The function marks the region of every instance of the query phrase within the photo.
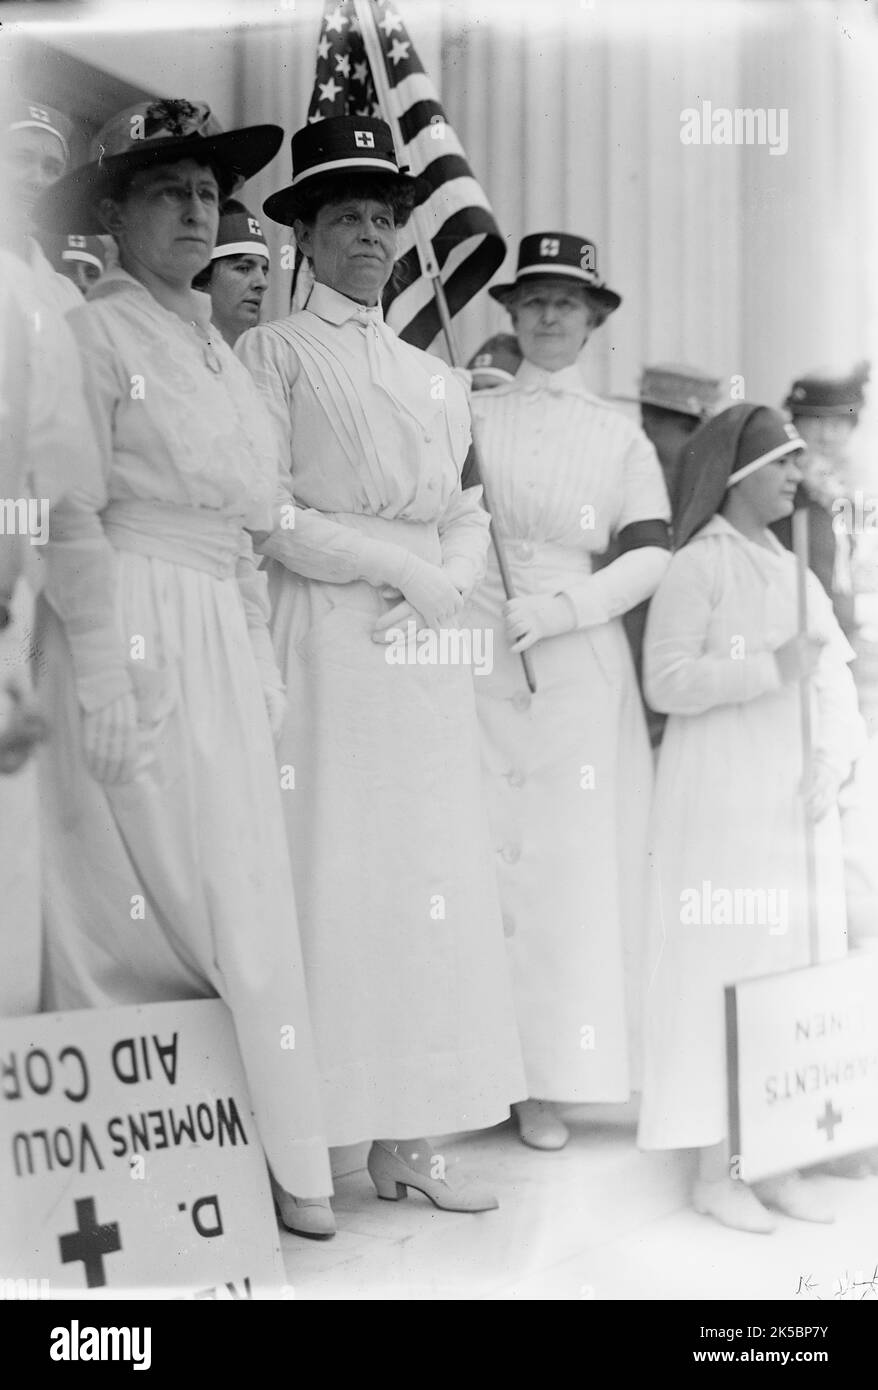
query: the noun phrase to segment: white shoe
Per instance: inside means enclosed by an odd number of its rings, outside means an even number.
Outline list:
[[[374,1141],[367,1158],[367,1167],[379,1197],[385,1200],[399,1200],[407,1198],[407,1188],[411,1187],[425,1195],[438,1209],[473,1213],[497,1209],[499,1204],[495,1195],[473,1180],[454,1175],[451,1182],[442,1167],[442,1176],[432,1177],[413,1168],[398,1151],[392,1147],[392,1141]],[[425,1141],[419,1141],[419,1146],[431,1155],[430,1147]]]
[[[566,1145],[570,1137],[570,1131],[557,1115],[550,1103],[533,1099],[512,1105],[518,1124],[521,1141],[528,1146],[545,1151],[559,1150]]]
[[[756,1186],[760,1200],[793,1219],[823,1224],[832,1224],[836,1218],[835,1212],[818,1191],[797,1172],[759,1182]]]
[[[697,1179],[694,1185],[692,1195],[692,1204],[696,1212],[712,1216],[727,1227],[752,1233],[771,1234],[776,1228],[776,1222],[749,1186],[739,1180],[723,1178],[717,1180]]]
[[[335,1235],[337,1229],[329,1198],[301,1199],[286,1193],[275,1193],[275,1206],[282,1225],[287,1231],[312,1239],[328,1239]]]

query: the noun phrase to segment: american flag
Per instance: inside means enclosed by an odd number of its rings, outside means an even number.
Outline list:
[[[310,123],[332,116],[349,115],[374,116],[397,122],[404,146],[396,151],[399,163],[427,180],[432,189],[419,218],[430,239],[452,317],[488,282],[505,258],[506,247],[485,195],[475,178],[392,0],[368,0],[380,46],[392,112],[382,111],[353,0],[326,3],[317,52],[316,79],[307,117]],[[441,330],[430,279],[423,275],[412,220],[400,233],[397,267],[384,295],[384,316],[401,338],[414,345],[427,349]]]

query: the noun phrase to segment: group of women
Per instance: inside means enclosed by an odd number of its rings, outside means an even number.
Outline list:
[[[97,137],[101,158],[71,171],[42,195],[36,214],[47,229],[114,236],[119,260],[68,318],[81,355],[97,465],[79,478],[77,518],[49,541],[67,579],[41,603],[42,690],[52,736],[41,760],[47,1007],[63,1009],[221,995],[231,1011],[282,1224],[308,1237],[334,1233],[328,1148],[372,1140],[367,1166],[381,1198],[421,1191],[440,1208],[479,1212],[498,1205],[492,1191],[440,1161],[425,1137],[497,1125],[515,1108],[521,1140],[537,1149],[561,1148],[569,1134],[555,1103],[623,1100],[643,1088],[642,1144],[704,1150],[695,1204],[730,1224],[768,1230],[767,1206],[821,1220],[793,1177],[757,1195],[731,1179],[726,1164],[722,984],[803,961],[802,915],[792,909],[786,937],[681,925],[680,892],[706,881],[803,891],[805,813],[821,828],[827,951],[844,948],[834,796],[856,750],[857,718],[846,645],[815,585],[811,640],[796,638],[795,564],[766,528],[791,509],[801,443],[767,407],[735,406],[694,435],[683,466],[689,501],[670,558],[668,498],[652,446],[622,414],[586,391],[577,358],[589,336],[621,302],[598,276],[594,244],[559,232],[524,238],[515,281],[491,291],[507,306],[525,360],[512,383],[474,397],[442,360],[403,343],[382,320],[381,295],[395,264],[397,233],[428,189],[399,166],[384,122],[346,116],[308,125],[292,138],[293,181],[266,201],[265,214],[293,230],[315,281],[305,309],[245,333],[233,352],[210,321],[209,300],[190,286],[211,255],[221,204],[278,152],[283,132],[268,125],[223,133],[203,104],[163,101],[120,112]],[[466,624],[493,633],[493,671],[476,677],[463,665],[388,663],[386,642],[399,630]],[[670,717],[653,797],[653,764],[621,615],[654,593],[645,657],[647,697]],[[814,784],[799,792],[796,683],[805,665],[813,674],[818,751]],[[508,555],[514,598],[504,594],[480,487],[460,488],[473,411],[495,529]],[[593,575],[593,561],[614,538],[619,558]],[[532,658],[536,692],[525,684],[520,656]]]

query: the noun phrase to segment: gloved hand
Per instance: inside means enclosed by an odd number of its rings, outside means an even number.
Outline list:
[[[504,608],[507,638],[512,652],[516,654],[527,650],[540,640],[572,631],[576,625],[576,614],[570,601],[562,594],[518,598],[507,601]]]
[[[130,781],[134,776],[139,750],[136,700],[130,692],[117,697],[96,711],[83,713],[82,731],[86,762],[93,777],[100,782],[110,784]]]
[[[474,586],[476,571],[473,561],[461,556],[451,556],[444,563],[443,568],[446,575],[466,600]]]
[[[284,691],[276,687],[266,686],[263,691],[264,698],[272,734],[276,744],[279,740],[284,727],[287,708],[287,700]]]
[[[837,802],[842,779],[838,772],[824,761],[817,757],[812,764],[810,785],[803,785],[802,790],[805,800],[806,810],[811,819],[815,822],[823,818]]]
[[[398,574],[392,582],[394,587],[398,588],[407,602],[423,620],[423,625],[435,630],[448,623],[464,605],[460,592],[442,568],[406,553]],[[380,631],[399,622],[399,609],[403,605],[398,605],[376,625],[376,631]]]

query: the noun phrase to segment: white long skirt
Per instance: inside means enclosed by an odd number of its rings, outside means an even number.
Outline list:
[[[788,687],[743,704],[721,705],[695,717],[670,716],[660,753],[651,835],[650,975],[647,994],[645,1036],[645,1073],[638,1143],[644,1148],[709,1147],[727,1138],[728,1114],[724,987],[739,980],[809,965],[803,802],[800,795],[801,745],[797,687]],[[816,825],[817,899],[821,960],[844,955],[847,937],[842,850],[838,812],[834,809]]]
[[[332,1190],[271,733],[237,583],[181,564],[122,551],[119,556],[119,620],[125,637],[142,636],[159,724],[153,761],[129,784],[104,787],[93,779],[85,766],[69,654],[59,623],[48,613],[45,637],[48,709],[54,736],[41,761],[41,795],[46,873],[47,1005],[64,1009],[221,996],[232,1013],[260,1136],[272,1170],[284,1189],[301,1197],[328,1195]]]
[[[502,599],[493,566],[469,619],[494,631],[494,672],[476,681],[486,796],[529,1095],[556,1102],[623,1102],[639,1084],[639,1029],[643,955],[643,879],[653,763],[633,666],[621,621],[539,642],[531,650],[538,692],[529,694],[519,658],[508,650],[501,615]]]
[[[371,641],[372,628],[389,606],[367,583],[336,585],[305,580],[272,561],[268,567],[276,654],[288,687],[288,716],[279,756],[287,784],[284,805],[298,901],[303,954],[331,1145],[345,1145],[376,1137],[406,1138],[480,1128],[502,1122],[525,1091],[480,783],[478,737],[471,669],[460,666],[388,664],[385,648]]]

